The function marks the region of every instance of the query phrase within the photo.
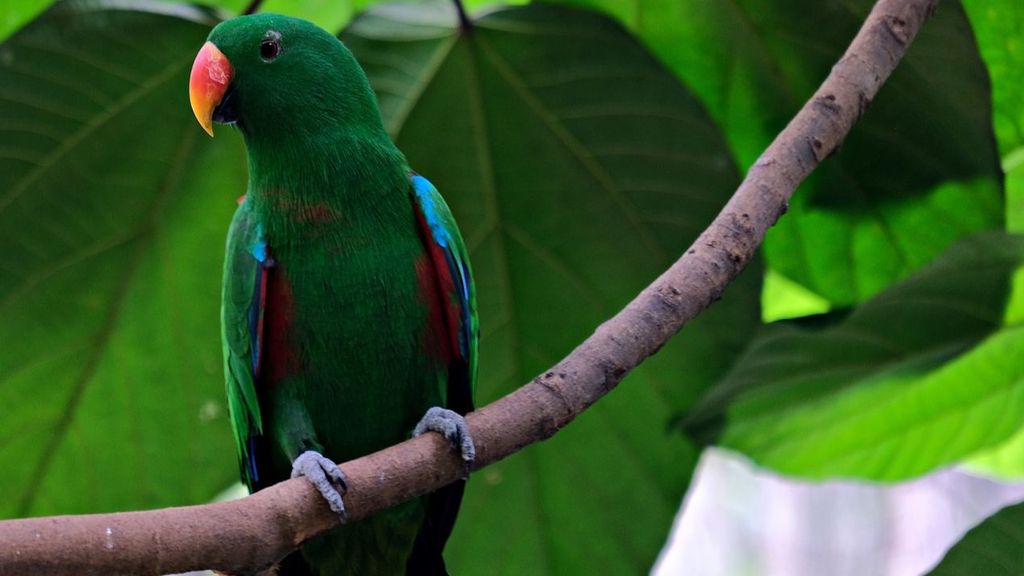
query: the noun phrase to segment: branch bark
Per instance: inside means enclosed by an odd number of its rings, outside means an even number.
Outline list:
[[[823,159],[833,153],[871,102],[939,0],[879,0],[844,55],[818,90],[749,170],[747,176],[720,214],[678,261],[562,361],[511,394],[469,415],[467,419],[477,445],[477,470],[533,443],[550,437],[615,386],[632,368],[654,353],[687,322],[719,298],[726,287],[755,252],[768,228],[782,215],[795,188]],[[306,480],[289,480],[238,501],[140,512],[37,518],[0,522],[0,575],[45,574],[160,574],[207,568],[246,574],[274,563],[307,539],[336,525],[337,519]],[[341,465],[350,482],[345,502],[352,521],[448,484],[462,475],[462,463],[439,436],[431,433]]]

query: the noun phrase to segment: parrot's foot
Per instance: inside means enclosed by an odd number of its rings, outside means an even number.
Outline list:
[[[451,410],[439,407],[431,407],[416,426],[413,432],[414,437],[429,431],[437,432],[443,435],[452,445],[455,449],[459,450],[464,463],[467,477],[475,460],[475,447],[464,417]]]
[[[335,463],[318,452],[314,451],[306,451],[301,454],[293,461],[291,477],[303,476],[310,481],[328,503],[331,509],[340,516],[343,524],[347,519],[342,495],[347,489],[347,483],[344,475]]]

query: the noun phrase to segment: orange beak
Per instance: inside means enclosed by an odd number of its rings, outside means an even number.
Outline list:
[[[220,103],[230,83],[233,73],[233,69],[229,60],[213,43],[208,41],[203,46],[195,58],[191,72],[189,86],[189,93],[192,109],[199,123],[208,134],[213,138],[213,114],[215,109]]]

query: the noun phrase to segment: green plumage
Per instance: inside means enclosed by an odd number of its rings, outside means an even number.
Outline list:
[[[230,113],[244,137],[249,157],[249,185],[228,232],[222,315],[227,391],[244,481],[254,490],[290,477],[291,462],[305,450],[315,450],[339,463],[403,441],[429,407],[450,405],[462,413],[470,409],[476,345],[475,305],[461,238],[437,190],[414,187],[406,161],[383,129],[374,95],[354,58],[337,39],[307,22],[275,15],[258,15],[230,20],[216,27],[209,38],[231,62]],[[422,498],[327,534],[303,546],[304,563],[293,557],[284,563],[280,573],[363,574],[435,573],[452,518],[435,518],[437,509],[456,510],[462,486],[431,497],[454,499],[454,509]],[[439,526],[443,534],[433,546],[417,543],[425,551],[422,568],[407,563],[417,537]],[[279,34],[280,52],[271,62],[262,57],[260,45],[269,35]]]

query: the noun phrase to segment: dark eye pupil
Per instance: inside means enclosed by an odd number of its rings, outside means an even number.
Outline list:
[[[268,61],[276,58],[280,52],[280,46],[277,40],[269,39],[263,41],[260,46],[260,52],[261,58]]]

